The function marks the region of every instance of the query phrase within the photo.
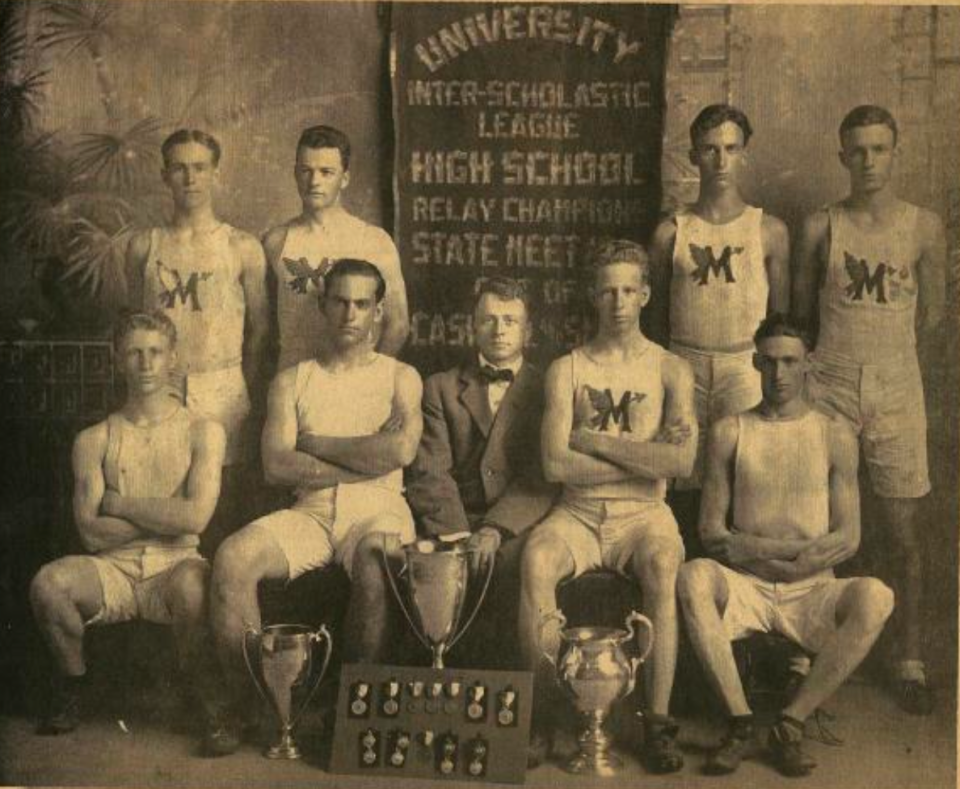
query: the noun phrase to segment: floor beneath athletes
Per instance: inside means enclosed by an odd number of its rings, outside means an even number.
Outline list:
[[[303,762],[271,762],[263,758],[256,744],[245,745],[236,756],[210,761],[195,756],[196,740],[178,716],[174,694],[153,690],[134,699],[104,701],[74,734],[44,739],[33,734],[33,722],[25,717],[0,717],[0,784],[27,786],[79,785],[161,787],[378,787],[440,786],[435,782],[332,775],[321,768],[316,715],[305,717],[299,739],[307,754]],[[664,777],[647,775],[632,756],[626,753],[622,776],[608,780],[569,776],[554,762],[527,773],[526,785],[575,788],[606,785],[624,787],[775,787],[779,786],[842,787],[846,789],[944,789],[956,786],[954,706],[944,698],[934,717],[913,719],[898,712],[892,701],[877,688],[856,679],[841,690],[826,708],[836,717],[827,727],[845,743],[835,748],[810,739],[807,746],[820,765],[811,778],[801,782],[780,776],[762,760],[746,762],[735,776],[723,780],[700,775],[705,749],[720,736],[719,728],[705,720],[683,720],[682,738],[687,764],[681,773]],[[566,737],[559,742],[559,750],[570,753],[574,742]],[[465,786],[469,783],[443,782],[450,786]]]

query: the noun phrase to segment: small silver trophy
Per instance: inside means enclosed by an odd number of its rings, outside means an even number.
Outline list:
[[[432,651],[432,668],[444,669],[443,658],[447,651],[455,645],[473,622],[483,603],[493,574],[493,561],[488,562],[486,575],[477,603],[464,625],[460,627],[469,581],[469,556],[473,549],[466,547],[465,541],[451,542],[420,540],[403,547],[404,566],[398,575],[405,576],[406,595],[401,592],[401,586],[391,571],[385,539],[382,553],[385,572],[404,616],[423,645]]]
[[[301,753],[292,735],[293,729],[318,687],[326,671],[332,650],[332,637],[324,625],[315,631],[304,625],[279,624],[266,626],[260,631],[248,626],[245,630],[242,644],[244,657],[251,676],[260,694],[274,711],[280,723],[280,740],[265,751],[265,756],[272,759],[300,759]],[[325,651],[320,670],[315,672],[315,644],[324,641]],[[306,692],[298,709],[294,709],[293,692],[305,688]]]
[[[633,610],[626,618],[626,629],[599,627],[566,627],[567,620],[559,610],[544,615],[538,628],[542,654],[554,667],[558,684],[572,701],[585,724],[577,738],[579,751],[565,766],[566,771],[577,774],[588,774],[607,777],[616,774],[622,765],[619,759],[609,751],[610,741],[603,729],[604,721],[612,705],[630,693],[634,688],[637,670],[653,647],[653,626],[648,618]],[[552,620],[559,621],[561,646],[556,659],[542,648],[543,629]],[[621,645],[635,637],[635,626],[638,622],[648,631],[640,656],[627,659]]]

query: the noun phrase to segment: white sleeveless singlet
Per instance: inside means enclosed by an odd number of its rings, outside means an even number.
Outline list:
[[[377,353],[372,363],[359,368],[333,373],[322,367],[315,359],[299,363],[296,369],[295,400],[299,432],[334,437],[357,437],[375,434],[390,415],[393,405],[397,360]],[[398,468],[384,475],[356,484],[386,489],[399,494],[402,490],[402,469]],[[303,488],[296,491],[298,506],[309,507],[312,500],[326,504],[329,499],[329,492]]]
[[[191,430],[193,418],[187,409],[179,405],[169,417],[150,425],[135,425],[120,413],[114,413],[107,418],[107,448],[103,463],[104,478],[107,486],[124,496],[140,498],[181,498],[185,495],[187,480],[192,461]],[[161,544],[165,546],[195,547],[199,542],[198,535],[184,534],[177,536],[148,538],[128,543],[124,548]]]
[[[399,269],[399,258],[393,242],[384,231],[342,211],[332,217],[323,232],[311,232],[299,223],[289,225],[280,257],[273,264],[277,284],[277,317],[279,329],[280,354],[278,368],[282,370],[301,361],[315,358],[320,348],[320,340],[323,330],[323,318],[317,301],[323,290],[323,276],[335,260],[342,258],[362,259],[375,265],[382,271],[386,268]]]
[[[751,344],[754,332],[766,314],[769,295],[769,283],[765,267],[761,233],[763,213],[761,209],[748,206],[737,219],[722,225],[710,224],[691,211],[677,213],[670,296],[670,333],[672,342],[703,350],[728,350]]]
[[[638,441],[648,441],[660,430],[664,398],[661,368],[664,349],[649,341],[642,353],[627,364],[599,364],[581,348],[571,351],[572,388],[574,403],[573,426]],[[664,500],[666,489],[666,480],[635,478],[619,482],[591,484],[586,479],[582,485],[567,484],[566,489],[577,498],[647,500]]]
[[[852,223],[841,206],[831,206],[828,210],[830,238],[829,258],[819,297],[820,317],[818,349],[845,357],[859,364],[889,364],[916,355],[915,321],[918,291],[916,267],[921,254],[916,230],[920,212],[918,207],[905,203],[902,213],[889,227],[879,231],[862,230]]]
[[[190,244],[174,243],[169,230],[155,227],[151,232],[150,248],[143,274],[144,288],[143,299],[145,309],[161,309],[177,327],[179,367],[187,374],[208,372],[241,365],[244,333],[245,299],[242,283],[242,262],[230,245],[230,236],[234,228],[222,223],[210,233],[197,237]]]
[[[829,417],[812,409],[796,419],[773,420],[764,418],[754,410],[737,415],[739,431],[736,453],[733,503],[734,521],[738,529],[746,533],[768,535],[770,524],[777,524],[779,536],[814,539],[829,532],[829,446],[828,441]]]

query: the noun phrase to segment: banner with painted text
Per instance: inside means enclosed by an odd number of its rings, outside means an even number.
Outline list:
[[[397,239],[410,299],[412,332],[406,356],[426,373],[451,363],[471,341],[471,307],[474,291],[484,276],[505,275],[522,280],[536,305],[536,356],[567,348],[584,340],[582,271],[591,247],[604,238],[630,238],[646,243],[656,223],[660,205],[660,162],[663,130],[665,49],[674,10],[671,6],[539,4],[401,4],[394,5]]]

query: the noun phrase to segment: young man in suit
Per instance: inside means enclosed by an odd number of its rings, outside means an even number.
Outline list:
[[[522,356],[531,331],[528,299],[518,281],[498,276],[481,283],[474,311],[475,355],[461,365],[431,376],[425,383],[423,402],[424,431],[415,461],[407,471],[407,497],[424,534],[433,537],[470,532],[469,544],[475,551],[475,570],[485,570],[488,561],[495,560],[495,576],[485,610],[495,613],[514,605],[518,594],[518,562],[523,532],[547,513],[556,491],[544,481],[539,460],[539,427],[543,404],[543,374]],[[373,604],[387,594],[379,552],[364,558],[361,586],[372,604],[363,607],[367,614],[365,622],[351,622],[348,650],[356,660],[382,660],[390,628],[382,606]],[[478,646],[494,637],[500,642],[515,642],[504,629],[502,615],[495,623],[482,616],[467,638]],[[486,625],[498,628],[485,639]],[[468,642],[459,651],[472,652]],[[509,659],[500,652],[497,659]],[[371,622],[371,614],[381,621]]]

